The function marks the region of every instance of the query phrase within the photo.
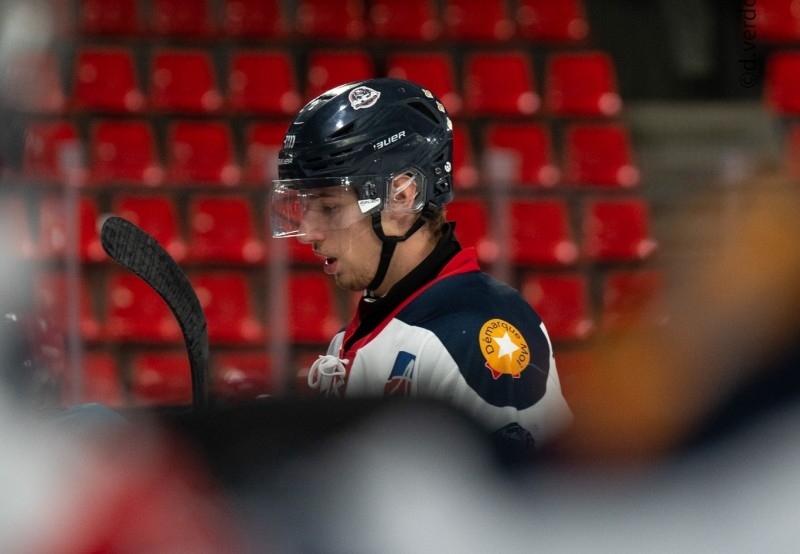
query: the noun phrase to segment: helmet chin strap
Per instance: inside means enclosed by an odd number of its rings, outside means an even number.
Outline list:
[[[397,244],[406,240],[424,225],[434,212],[430,207],[426,206],[422,211],[420,215],[405,234],[401,236],[386,236],[383,230],[381,222],[381,212],[372,214],[372,228],[382,244],[380,257],[376,273],[373,279],[364,291],[364,298],[375,300],[374,290],[378,288],[384,280]]]

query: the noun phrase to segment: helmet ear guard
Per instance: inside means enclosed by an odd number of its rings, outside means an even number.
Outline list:
[[[426,176],[421,171],[411,168],[390,176],[387,180],[387,188],[386,201],[384,211],[395,213],[417,213],[422,211],[426,200],[424,196]]]

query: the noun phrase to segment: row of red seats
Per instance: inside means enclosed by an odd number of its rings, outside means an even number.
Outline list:
[[[517,266],[562,267],[574,265],[582,261],[605,263],[640,261],[649,259],[657,248],[657,241],[653,238],[651,215],[647,201],[637,196],[624,196],[611,198],[590,197],[577,208],[571,207],[563,198],[555,197],[531,199],[515,199],[493,206],[495,213],[481,199],[459,199],[448,205],[448,218],[459,223],[457,234],[462,245],[476,248],[480,259],[487,264],[507,261]],[[578,232],[573,229],[573,214],[579,218]]]
[[[241,184],[263,185],[275,176],[278,153],[288,124],[284,122],[252,122],[239,133],[226,120],[171,120],[161,145],[153,122],[142,119],[100,119],[93,121],[84,140],[74,120],[33,121],[27,128],[22,161],[22,178],[93,186],[138,185],[153,187],[171,185],[206,185],[233,186]],[[570,123],[564,127],[559,145],[555,146],[551,126],[543,122],[492,122],[468,127],[456,121],[454,128],[455,186],[460,189],[475,189],[497,183],[537,188],[551,188],[561,184],[607,188],[630,188],[639,184],[639,174],[627,127],[617,122]],[[479,137],[473,137],[469,128],[480,128]],[[166,151],[166,162],[158,153]]]
[[[604,333],[628,331],[643,322],[656,326],[665,320],[663,273],[653,269],[613,268],[602,274],[601,305],[595,310],[592,303],[589,276],[584,272],[571,271],[545,274],[523,270],[518,285],[524,297],[546,321],[550,338],[559,341],[584,341],[599,327]],[[79,316],[81,337],[88,342],[114,342],[126,344],[180,344],[182,340],[180,329],[163,301],[139,278],[120,269],[108,274],[100,300],[101,309],[95,310],[86,276],[78,283],[80,291]],[[255,288],[264,286],[264,282],[239,272],[226,270],[202,270],[189,273],[207,318],[211,346],[265,346],[270,339],[271,322],[254,303]],[[324,344],[341,328],[343,319],[338,313],[331,281],[319,272],[293,272],[288,273],[286,288],[288,312],[281,322],[291,343]],[[34,279],[35,310],[59,328],[65,328],[68,316],[64,298],[68,285],[67,276],[60,270],[41,271]],[[650,306],[644,320],[638,308]]]
[[[131,356],[129,367],[123,368],[119,358],[107,351],[97,350],[85,351],[81,359],[83,369],[80,394],[76,392],[69,379],[65,380],[62,396],[64,404],[73,404],[77,395],[80,402],[99,402],[113,408],[135,405],[167,404],[182,405],[191,404],[192,392],[189,365],[186,352],[180,349],[154,350],[143,349]],[[274,393],[274,380],[270,360],[265,349],[250,349],[215,352],[210,360],[212,394],[216,399],[249,400],[262,395]],[[130,390],[123,384],[130,381]],[[130,379],[126,379],[124,373],[130,374]]]
[[[572,206],[564,197],[510,198],[504,203],[499,197],[490,207],[483,198],[461,198],[448,205],[448,217],[460,223],[458,234],[464,245],[476,247],[482,260],[488,263],[507,261],[519,265],[568,266],[583,260],[601,262],[642,260],[650,257],[657,245],[652,235],[649,205],[639,196],[589,195],[577,206]],[[253,199],[237,194],[215,195],[196,194],[189,198],[185,216],[171,195],[121,195],[112,200],[112,213],[128,218],[154,236],[177,261],[197,264],[258,265],[275,258],[270,252],[271,241],[264,237],[269,234],[258,224]],[[0,205],[6,222],[13,222],[14,241],[8,243],[17,256],[43,260],[63,258],[68,252],[69,215],[61,196],[49,195],[41,199],[34,233],[29,227],[22,198],[7,194]],[[98,237],[97,223],[101,215],[95,196],[83,195],[78,202],[78,235],[77,256],[86,263],[107,261]],[[319,262],[308,246],[292,239],[288,248],[288,260],[297,263],[314,263]],[[573,219],[580,218],[579,231],[574,230]]]
[[[94,288],[86,274],[78,282],[80,334],[88,342],[105,342],[177,344],[182,342],[181,330],[166,304],[143,280],[129,272],[114,268],[102,280],[102,286]],[[194,269],[188,274],[208,320],[209,339],[213,345],[264,345],[269,337],[270,320],[262,314],[269,309],[269,300],[264,300],[264,306],[256,306],[267,286],[266,278],[230,269]],[[342,322],[336,313],[332,282],[321,272],[306,271],[290,273],[286,287],[288,314],[280,319],[291,342],[324,343],[339,329]],[[64,270],[42,268],[35,277],[33,295],[36,312],[49,320],[59,329],[67,329],[68,318],[66,298],[69,282]],[[99,298],[94,298],[91,293],[99,291]]]
[[[226,58],[223,68],[218,68],[209,49],[155,47],[145,63],[146,89],[139,76],[135,47],[81,46],[71,62],[72,86],[66,87],[55,54],[48,51],[20,52],[10,55],[5,67],[6,102],[18,108],[41,113],[57,113],[66,110],[124,113],[190,113],[194,114],[237,113],[281,116],[292,114],[305,102],[338,84],[378,76],[377,61],[367,49],[330,50],[325,48],[309,52],[305,74],[298,76],[296,55],[284,49],[237,49]],[[388,55],[385,74],[423,83],[441,99],[452,115],[491,116],[527,116],[542,113],[558,117],[587,116],[608,117],[617,115],[622,108],[613,61],[605,52],[594,50],[553,51],[548,55],[541,87],[535,74],[532,54],[524,49],[498,51],[478,50],[467,52],[459,63],[448,51],[398,51]],[[224,91],[218,75],[225,75]],[[463,84],[456,78],[463,74]]]
[[[218,10],[215,2],[202,0],[80,0],[75,26],[80,33],[120,36],[146,34],[161,36],[208,39],[217,37],[283,39],[294,36],[317,40],[356,40],[360,39],[434,41],[441,38],[468,41],[504,41],[516,37],[525,40],[557,43],[583,41],[590,32],[582,0],[516,0],[513,5],[505,0],[346,0],[337,3],[326,0],[223,0]],[[60,9],[60,18],[69,18],[69,9]]]
[[[180,262],[250,265],[264,263],[267,257],[267,246],[256,217],[256,208],[247,197],[236,195],[221,196],[207,195],[195,195],[190,199],[187,209],[187,232],[183,231],[176,201],[172,194],[142,196],[120,195],[112,200],[111,213],[125,217],[143,228],[160,242],[173,258]],[[47,195],[39,200],[34,224],[30,226],[24,200],[21,195],[3,195],[0,213],[14,234],[6,244],[14,251],[10,253],[29,259],[47,260],[64,258],[69,252],[70,215],[62,195],[54,194]],[[80,261],[88,263],[109,261],[100,243],[97,226],[101,213],[97,200],[91,196],[83,196],[78,200],[77,215],[78,243],[76,252]]]

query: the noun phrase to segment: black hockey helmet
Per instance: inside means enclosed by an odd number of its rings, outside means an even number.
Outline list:
[[[345,227],[370,214],[376,227],[380,212],[386,208],[391,182],[400,175],[408,175],[417,184],[417,197],[412,211],[421,212],[422,219],[437,211],[453,198],[452,163],[452,123],[442,103],[428,90],[415,83],[395,78],[377,78],[343,85],[330,90],[308,103],[298,114],[288,128],[278,160],[278,179],[272,182],[272,237],[301,236],[300,224],[307,200],[325,190],[327,195],[337,190],[355,192],[359,206],[352,214],[330,223],[332,229]],[[381,240],[387,238],[376,228]],[[403,241],[416,227],[404,237],[395,237]]]

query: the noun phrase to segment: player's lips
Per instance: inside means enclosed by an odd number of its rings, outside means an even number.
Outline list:
[[[338,263],[336,258],[326,258],[324,262],[324,266],[323,268],[326,273],[331,275],[335,274],[337,269]]]
[[[324,263],[323,268],[326,274],[330,274],[332,275],[336,273],[338,262],[337,258],[327,256],[319,251],[315,250],[314,253],[318,256],[324,259]]]

